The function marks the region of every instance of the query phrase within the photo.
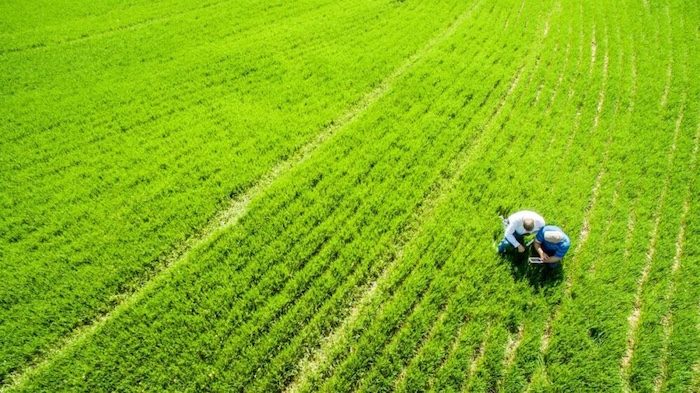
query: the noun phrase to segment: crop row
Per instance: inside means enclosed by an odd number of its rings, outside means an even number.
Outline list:
[[[552,344],[546,358],[552,384],[568,389],[615,389],[653,390],[653,381],[658,374],[659,350],[644,350],[644,345],[658,348],[663,329],[659,321],[645,323],[645,319],[655,314],[644,305],[663,308],[663,296],[652,288],[657,285],[665,286],[676,246],[676,238],[684,199],[687,193],[682,185],[691,181],[695,170],[690,164],[697,121],[696,110],[686,97],[696,94],[689,91],[688,66],[694,62],[688,44],[683,42],[688,33],[683,27],[684,11],[663,9],[657,14],[649,14],[639,26],[632,21],[637,17],[634,13],[615,23],[629,26],[634,35],[615,34],[623,43],[622,51],[633,52],[631,60],[636,71],[636,91],[630,93],[632,100],[615,127],[633,132],[619,135],[624,138],[611,157],[610,183],[616,184],[614,190],[608,190],[608,198],[615,201],[598,220],[600,227],[607,228],[601,237],[592,241],[589,249],[583,252],[573,287],[552,327]],[[687,374],[668,387],[668,391],[685,390],[689,382],[687,375],[691,366],[689,362],[675,372],[677,376]],[[694,334],[690,331],[677,333],[682,336]],[[658,78],[659,70],[664,70],[664,78]],[[677,19],[671,24],[671,15]]]
[[[590,190],[597,167],[593,164],[602,157],[601,144],[576,144],[591,137],[582,130],[572,129],[539,117],[547,110],[537,111],[525,103],[535,102],[538,85],[523,85],[521,101],[516,101],[500,127],[500,139],[484,148],[467,170],[468,177],[461,179],[460,186],[424,228],[425,239],[415,239],[417,244],[449,238],[454,242],[444,245],[449,254],[419,248],[402,262],[405,270],[417,265],[424,269],[410,271],[410,275],[388,299],[378,302],[385,311],[368,311],[370,328],[364,328],[360,321],[357,329],[370,329],[361,335],[360,342],[343,352],[353,354],[334,369],[327,387],[329,391],[349,383],[357,373],[356,362],[371,362],[372,367],[360,385],[369,390],[390,388],[398,382],[398,387],[420,390],[424,384],[430,385],[430,374],[436,372],[440,375],[433,382],[435,390],[455,389],[480,390],[495,389],[499,382],[503,350],[510,334],[517,338],[519,320],[532,309],[543,307],[542,300],[530,299],[530,304],[518,300],[527,295],[529,282],[539,283],[542,277],[530,276],[514,283],[508,264],[493,257],[493,228],[498,226],[495,212],[498,206],[524,203],[551,214],[553,209],[546,199],[562,197],[556,194],[566,188],[570,178],[547,179],[557,166],[579,174]],[[567,114],[573,119],[578,106],[586,109],[582,116],[587,124],[592,124],[598,96],[591,94],[558,95],[560,99],[550,103],[554,118]],[[432,361],[437,369],[442,361],[446,365],[438,371],[411,370],[410,359],[417,351],[419,355],[424,351],[460,355],[462,360],[440,359]],[[570,198],[571,210],[557,203],[558,222],[565,227],[579,215],[586,202],[585,198]],[[534,162],[552,147],[553,140],[566,147],[571,137],[576,150],[557,149],[535,167],[513,167],[514,162]],[[602,82],[583,78],[568,84],[578,91],[586,91]],[[557,86],[559,69],[545,74],[545,86]],[[396,320],[382,320],[398,310],[405,310],[409,314]],[[545,68],[558,54],[554,51],[543,51],[548,55],[541,60]],[[550,22],[555,25],[569,19],[569,14],[555,14]],[[523,128],[541,121],[537,132],[521,135]],[[566,40],[556,36],[558,29],[554,29],[551,45],[562,45]],[[384,330],[396,334],[387,345]],[[577,70],[574,62],[570,75],[587,74]],[[523,182],[512,180],[515,176],[529,179]],[[436,319],[445,327],[431,326]],[[533,190],[532,184],[547,184]],[[453,337],[458,330],[465,336]],[[415,300],[414,291],[419,291],[419,299]],[[521,272],[514,271],[513,275],[520,277]],[[443,337],[439,342],[433,337]]]
[[[286,158],[329,123],[444,26],[460,11],[452,2],[435,6],[368,2],[334,5],[323,2],[307,2],[258,12],[239,31],[209,14],[210,8],[188,16],[189,27],[201,26],[197,16],[209,19],[212,25],[192,36],[176,36],[170,48],[158,36],[180,29],[181,25],[146,28],[35,51],[10,53],[0,56],[3,78],[1,181],[0,247],[4,266],[0,276],[0,334],[4,338],[0,356],[0,373],[2,379],[67,333],[113,307],[123,295],[138,287],[149,270],[156,269],[173,245],[196,233],[230,198],[240,194],[281,159]],[[152,55],[144,60],[135,50]]]
[[[455,157],[468,146],[492,116],[518,69],[515,60],[523,47],[513,53],[505,38],[488,34],[488,20],[478,18],[489,13],[489,8],[481,4],[473,17],[468,19],[453,39],[397,85],[395,90],[364,116],[291,174],[277,182],[264,200],[256,204],[238,226],[195,254],[142,304],[122,315],[65,363],[55,362],[46,375],[60,375],[65,388],[72,386],[66,373],[70,369],[78,378],[75,385],[85,388],[82,375],[104,389],[143,383],[153,386],[182,386],[242,387],[253,382],[259,368],[266,366],[277,351],[287,347],[289,359],[277,358],[281,381],[288,379],[289,370],[302,354],[305,341],[319,339],[347,307],[353,290],[377,272],[379,259],[406,220]],[[285,345],[312,317],[304,339]],[[117,367],[95,367],[94,362],[115,362]],[[464,56],[474,57],[474,63],[463,63]],[[499,130],[491,127],[488,138],[493,138]],[[179,364],[162,360],[177,356]],[[145,343],[159,343],[157,351]],[[502,47],[497,53],[484,49]],[[135,371],[133,365],[144,365]]]
[[[471,3],[462,24],[396,82],[391,91],[255,200],[241,221],[191,253],[184,264],[162,275],[141,302],[114,316],[88,339],[59,353],[18,386],[26,390],[307,390],[524,391],[692,390],[698,380],[697,245],[697,171],[699,92],[691,73],[698,65],[697,11],[684,4],[620,4],[504,1]],[[545,272],[495,256],[492,244],[501,233],[496,209],[531,207],[567,231],[574,244],[564,263],[564,273]]]
[[[358,384],[369,390],[384,390],[393,387],[421,390],[427,385],[438,391],[446,389],[491,390],[498,388],[523,391],[535,373],[534,388],[553,387],[569,390],[605,390],[619,388],[619,359],[626,340],[624,333],[608,338],[615,331],[608,326],[588,326],[592,315],[610,317],[609,313],[598,314],[585,308],[576,315],[588,319],[574,329],[562,333],[560,324],[553,327],[553,348],[546,365],[554,370],[549,377],[538,368],[543,331],[551,312],[556,312],[558,299],[547,292],[552,289],[536,290],[531,297],[526,288],[510,289],[508,283],[498,282],[485,289],[473,287],[496,280],[494,271],[474,266],[477,272],[448,270],[441,278],[432,278],[447,268],[450,260],[486,264],[490,256],[469,250],[467,255],[452,257],[437,269],[433,267],[415,278],[414,288],[424,288],[429,280],[435,292],[404,292],[392,294],[395,303],[388,305],[386,299],[377,299],[382,308],[364,310],[370,317],[354,321],[358,329],[347,332],[353,341],[334,351],[352,358],[341,362],[334,358],[326,359],[327,363],[335,365],[324,388],[333,390]],[[561,198],[568,192],[578,192],[571,188],[573,178],[546,179],[555,167],[537,166],[543,173],[527,176],[536,184],[547,184],[546,194],[524,187],[521,191],[534,201],[551,197],[565,201],[567,207],[559,203],[543,204],[542,211],[557,205],[557,215],[563,224],[583,217],[583,223],[564,226],[581,229],[572,233],[583,246],[570,259],[562,292],[575,299],[591,299],[587,294],[599,292],[591,301],[601,303],[601,295],[610,303],[619,302],[626,296],[588,288],[581,297],[567,289],[595,264],[601,273],[620,276],[621,253],[612,252],[601,260],[601,250],[620,249],[625,237],[626,213],[621,217],[609,213],[604,206],[608,202],[615,209],[620,199],[629,202],[626,194],[643,195],[647,203],[654,204],[661,189],[644,174],[657,170],[659,179],[669,170],[667,161],[674,134],[673,123],[662,121],[669,117],[665,111],[654,110],[659,98],[667,89],[654,78],[654,73],[644,75],[644,100],[636,106],[653,110],[630,116],[635,105],[637,78],[636,74],[627,75],[629,60],[621,51],[625,44],[618,33],[615,39],[599,35],[590,58],[598,51],[597,81],[582,80],[574,88],[576,92],[600,84],[601,90],[582,104],[570,107],[569,119],[581,118],[593,131],[572,140],[573,151],[559,151],[561,158],[551,160],[567,173],[596,182],[578,190],[591,190],[588,198]],[[468,208],[451,206],[442,220],[437,219],[440,235],[424,235],[433,242],[453,238],[444,232],[462,233],[469,221],[488,222],[488,217],[473,218],[478,212],[467,211],[468,218],[461,222],[454,212]],[[585,337],[586,342],[610,340],[619,350],[606,354],[616,362],[610,365],[601,359],[591,364],[592,352],[583,351],[578,343],[559,344],[561,334],[565,337]],[[498,162],[511,163],[518,157],[526,161],[543,154],[535,150],[533,155],[505,155],[499,150],[491,161],[482,159],[484,176],[475,175],[476,179],[498,178]],[[679,182],[694,174],[694,167],[687,165],[692,133],[685,132],[676,146],[687,155],[674,160],[672,167],[679,168]],[[695,345],[678,358],[686,358],[678,374],[683,376],[671,390],[688,388]],[[413,260],[405,260],[405,266],[414,266],[424,260],[429,264],[444,260],[445,254],[429,254],[426,249]],[[671,88],[666,100],[672,111],[678,111],[678,88]],[[517,315],[497,315],[490,320],[480,315],[494,310],[509,310]],[[480,184],[470,186],[478,189],[479,209],[488,198]],[[649,156],[639,156],[639,146],[656,143]],[[562,369],[556,361],[579,357],[585,364],[572,364],[568,359]],[[669,227],[677,223],[673,218],[681,203],[662,216],[671,218]],[[449,250],[479,246],[454,243],[444,246]],[[625,317],[609,318],[608,323],[624,327]],[[595,30],[590,25],[586,28],[593,37],[580,43],[596,42]],[[604,22],[602,30],[613,30],[614,23]],[[489,226],[477,226],[473,232],[487,232]],[[312,379],[306,387],[318,387],[319,379]],[[510,202],[523,199],[516,189]],[[417,296],[430,297],[420,304],[414,303]],[[658,53],[652,47],[644,55],[653,57]],[[611,222],[622,223],[622,228],[608,228]],[[687,340],[694,335],[683,332],[677,335]],[[463,190],[457,195],[468,200],[470,194]],[[450,282],[451,277],[461,277],[463,282]],[[566,306],[559,317],[565,319],[568,312]],[[653,361],[659,361],[655,354],[645,354]],[[689,131],[698,122],[689,119]],[[595,158],[593,162],[581,163],[587,157]],[[600,240],[601,232],[613,236]],[[690,312],[694,312],[693,302],[687,302]],[[634,272],[639,268],[631,264],[627,268]],[[575,107],[585,108],[584,113],[574,111]],[[614,374],[615,380],[606,380],[608,374]],[[454,293],[453,299],[445,300],[448,293]],[[689,318],[683,325],[688,327],[693,319]],[[360,373],[370,367],[367,377]],[[587,167],[598,171],[585,173]],[[687,195],[676,191],[676,197]],[[634,61],[634,54],[626,53]]]

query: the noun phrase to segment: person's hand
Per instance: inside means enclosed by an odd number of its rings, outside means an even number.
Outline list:
[[[544,263],[545,262],[549,262],[550,260],[550,256],[543,252],[542,251],[541,257]]]
[[[525,247],[522,245],[518,245],[518,252],[522,253],[525,252]]]

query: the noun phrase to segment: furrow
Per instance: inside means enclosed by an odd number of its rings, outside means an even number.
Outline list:
[[[45,367],[55,358],[66,352],[97,332],[103,325],[135,304],[148,294],[150,290],[154,289],[159,279],[185,261],[191,251],[215,238],[216,234],[233,225],[246,213],[251,202],[265,192],[272,183],[282,175],[306,160],[318,148],[341,129],[347,126],[389,91],[395,81],[403,76],[406,72],[410,68],[437,45],[455,32],[458,27],[470,16],[475,6],[472,6],[455,19],[448,27],[439,32],[422,47],[403,62],[376,87],[365,95],[312,140],[304,145],[287,159],[278,163],[253,186],[245,192],[232,200],[226,208],[220,211],[198,232],[173,248],[166,258],[143,280],[144,284],[136,288],[130,293],[121,296],[118,302],[108,311],[74,330],[49,349],[29,362],[25,366],[8,376],[2,390],[18,386],[37,370]]]
[[[681,214],[680,225],[675,246],[675,251],[671,271],[671,278],[665,295],[665,299],[670,302],[673,298],[676,291],[676,285],[675,280],[681,267],[688,213],[689,213],[691,192],[690,187],[688,187]],[[654,392],[659,392],[661,391],[667,377],[667,361],[669,350],[670,337],[673,331],[673,313],[669,302],[669,308],[667,312],[663,317],[661,322],[663,330],[662,347],[659,357],[659,372],[657,376],[654,380]],[[697,155],[700,142],[700,124],[697,128],[690,167],[691,174],[695,170],[697,161]]]
[[[633,308],[628,318],[628,329],[626,341],[626,349],[620,361],[620,374],[622,382],[623,391],[627,392],[631,391],[629,383],[629,375],[632,358],[633,358],[639,321],[641,314],[642,293],[650,272],[656,251],[656,245],[658,238],[658,231],[662,217],[661,216],[661,211],[664,204],[670,180],[670,176],[667,175],[664,180],[658,203],[652,228],[649,237],[649,247],[645,256],[645,263],[639,277],[637,284],[637,288],[633,303]],[[681,107],[675,126],[672,143],[668,154],[667,167],[670,171],[673,161],[675,152],[677,148],[677,142],[684,114],[684,106]],[[684,98],[682,102],[686,102]]]
[[[665,86],[664,90],[660,99],[660,105],[662,108],[667,106],[669,93],[671,88],[671,81],[673,77],[674,58],[672,48],[674,48],[673,44],[672,23],[668,3],[665,8],[667,20],[668,34],[668,41],[665,47],[669,49],[670,56],[669,59],[669,63],[667,67],[666,76]]]
[[[525,329],[525,325],[521,323],[516,334],[509,334],[508,341],[505,347],[502,363],[502,367],[503,371],[502,376],[497,383],[497,389],[498,391],[502,390],[502,386],[507,376],[507,372],[512,366],[516,357],[516,353],[524,337]]]
[[[294,381],[287,387],[286,391],[293,392],[299,391],[302,386],[306,385],[312,376],[326,363],[331,352],[336,348],[349,342],[347,335],[355,324],[358,316],[363,314],[365,307],[373,303],[376,297],[381,295],[385,290],[377,290],[378,285],[384,287],[385,283],[403,259],[405,248],[409,241],[417,236],[420,232],[423,222],[431,216],[434,210],[452,190],[471,159],[473,154],[483,142],[485,133],[491,126],[495,118],[499,116],[506,102],[518,85],[524,67],[520,67],[512,79],[507,91],[494,109],[491,116],[484,129],[470,147],[462,151],[452,162],[447,176],[440,179],[422,204],[412,223],[408,225],[407,230],[399,244],[394,256],[383,270],[378,279],[369,285],[367,290],[361,295],[358,304],[357,311],[353,310],[356,314],[352,313],[344,319],[340,326],[324,340],[322,346],[312,355],[300,363],[299,369],[304,371],[298,374]]]
[[[429,333],[418,347],[413,358],[408,361],[403,367],[396,380],[393,388],[397,391],[400,386],[405,383],[406,374],[409,368],[413,363],[424,351],[426,345],[430,342],[444,322],[448,314],[449,303],[441,310],[439,315],[432,327]]]
[[[659,355],[659,372],[657,376],[654,380],[654,392],[660,392],[663,385],[667,377],[667,362],[669,342],[673,329],[671,308],[663,317],[661,323],[663,331],[662,346],[661,352]],[[689,210],[689,203],[686,197],[683,208],[681,219],[681,226],[678,233],[676,244],[676,248],[671,271],[672,278],[665,297],[668,301],[673,298],[675,291],[675,283],[674,279],[680,267],[685,233],[685,222],[687,214]]]
[[[453,338],[446,356],[442,360],[437,368],[435,374],[431,375],[428,381],[428,387],[432,390],[435,384],[435,379],[437,375],[441,373],[448,361],[453,357],[459,346],[461,336],[465,327],[469,321],[462,321]]]
[[[591,218],[598,201],[599,192],[606,174],[607,164],[612,143],[612,133],[608,138],[601,161],[600,168],[594,182],[587,205],[584,209],[581,227],[570,263],[574,263],[588,239],[591,230],[590,223]],[[605,53],[601,72],[602,76],[601,87],[598,93],[591,133],[595,134],[600,124],[599,120],[606,100],[609,72],[609,45],[606,25],[605,30]],[[551,312],[546,321],[540,341],[539,351],[541,356],[547,353],[552,333],[553,324],[558,318],[561,311],[561,300]],[[589,65],[589,75],[593,74],[595,59],[595,54],[597,50],[596,28],[594,24],[592,33],[591,50],[591,61]],[[567,275],[564,286],[563,300],[570,296],[573,283],[573,275]],[[547,367],[543,365],[537,368],[542,373],[543,379],[547,378]],[[526,391],[531,391],[534,379],[530,378]],[[615,113],[619,107],[619,100],[615,105]],[[581,111],[580,106],[577,113]]]
[[[500,115],[504,107],[507,102],[507,98],[511,95],[519,85],[525,65],[520,67],[517,73],[512,79],[508,89],[503,98],[499,103],[490,119],[484,127],[484,130],[488,130],[492,127],[494,122]],[[459,171],[461,173],[466,165],[471,161],[471,156],[472,152],[480,151],[479,147],[484,140],[482,137],[473,145],[468,154],[466,159],[458,161],[463,164]],[[534,66],[535,68],[540,65],[539,59],[537,59]],[[391,342],[394,343],[396,338],[394,337]],[[407,315],[411,315],[414,312],[412,311]],[[552,13],[547,17],[550,18]]]
[[[618,181],[615,188],[610,206],[614,208],[616,206],[619,196],[619,191],[622,182]],[[607,237],[610,232],[613,222],[612,220],[609,220],[602,233],[602,239],[608,238]],[[595,274],[596,267],[596,263],[597,259],[594,259],[591,264],[588,270],[588,275],[592,275]]]
[[[603,158],[591,192],[589,202],[584,211],[582,225],[573,254],[573,259],[577,256],[586,242],[590,233],[590,221],[592,213],[596,205],[602,182],[606,172],[606,166],[611,144],[609,141],[603,154]],[[608,75],[608,55],[606,50],[603,72],[604,78],[596,107],[596,112],[595,119],[598,119],[602,110],[605,97],[606,80]],[[552,314],[546,325],[540,346],[542,353],[546,353],[551,335],[552,322],[558,317],[559,307]],[[572,276],[568,276],[565,285],[565,296],[569,294],[573,283]],[[599,122],[594,120],[592,132],[596,132]]]
[[[517,19],[519,18],[521,14],[525,4],[525,0],[521,0],[521,4],[520,5],[519,10],[515,18]],[[509,15],[506,20],[503,27],[504,30],[508,28],[511,19],[511,15]]]
[[[553,92],[548,104],[546,114],[551,113],[551,108],[556,101],[557,95],[563,82],[563,81],[568,64],[570,56],[571,46],[570,42],[567,42],[567,46],[565,52],[565,58],[566,56],[565,64],[562,68],[562,70],[559,76]]]
[[[597,50],[597,46],[598,46],[596,38],[596,28],[594,24],[592,32],[592,37],[590,49],[591,53],[590,58],[590,73],[592,73],[594,69],[594,65],[596,60]]]
[[[484,338],[472,356],[470,360],[469,366],[468,373],[465,379],[466,382],[470,381],[474,376],[479,364],[481,360],[484,356],[486,351],[486,344],[487,346],[489,335],[490,337],[491,324],[489,323],[485,330]],[[469,384],[465,384],[465,390],[468,385]]]

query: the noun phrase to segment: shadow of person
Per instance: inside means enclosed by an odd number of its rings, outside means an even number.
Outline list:
[[[531,256],[529,252],[520,253],[514,250],[510,252],[499,254],[501,259],[508,264],[514,280],[519,281],[527,281],[529,285],[536,289],[540,289],[557,286],[563,281],[563,270],[560,265],[557,267],[552,267],[545,264],[531,264],[527,259]]]

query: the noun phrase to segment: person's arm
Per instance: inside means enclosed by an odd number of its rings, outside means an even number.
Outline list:
[[[512,246],[517,248],[520,253],[524,252],[525,250],[524,246],[518,242],[514,235],[517,224],[517,220],[512,220],[506,228],[505,233],[505,238]]]
[[[544,251],[539,241],[535,240],[534,245],[534,247],[536,251],[542,260],[542,261],[546,263],[550,263],[552,258],[548,256]]]

